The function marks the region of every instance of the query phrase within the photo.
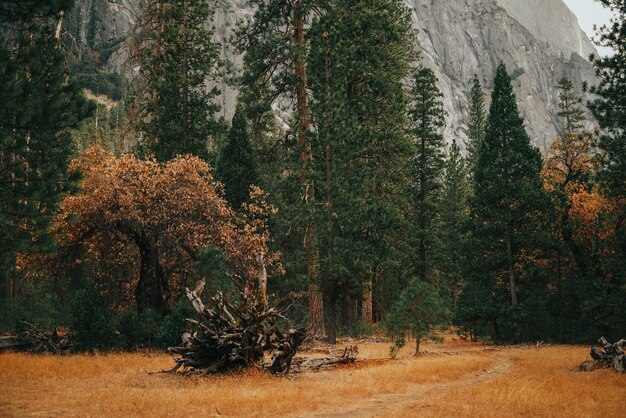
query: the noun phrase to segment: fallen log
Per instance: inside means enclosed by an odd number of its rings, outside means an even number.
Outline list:
[[[56,328],[51,331],[44,331],[25,321],[20,321],[18,329],[13,335],[0,338],[0,350],[9,350],[41,354],[49,353],[54,354],[66,354],[70,352],[73,347],[70,333],[60,334]]]
[[[578,366],[576,370],[583,371],[591,371],[603,368],[612,368],[618,372],[626,373],[626,356],[624,352],[624,344],[626,344],[626,339],[622,339],[613,344],[609,343],[603,336],[598,341],[600,347],[595,346],[591,346],[590,353],[592,360],[585,361]]]
[[[358,346],[349,346],[344,349],[342,354],[338,356],[331,355],[327,357],[315,358],[297,358],[293,366],[293,372],[301,372],[313,370],[318,370],[333,367],[342,364],[350,364],[355,362],[358,352]]]

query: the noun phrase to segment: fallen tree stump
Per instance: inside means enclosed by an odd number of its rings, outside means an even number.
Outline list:
[[[618,372],[626,373],[626,358],[623,347],[626,343],[626,339],[622,339],[613,344],[609,343],[603,336],[598,341],[601,347],[591,346],[590,354],[593,360],[589,360],[585,361],[578,366],[576,370],[583,371],[591,371],[603,368],[612,368]]]
[[[71,342],[71,335],[69,332],[62,335],[58,333],[56,328],[51,331],[42,331],[32,324],[25,321],[21,321],[18,328],[14,335],[7,337],[3,337],[0,341],[0,350],[6,349],[16,351],[43,354],[47,353],[56,354],[67,354],[72,350],[73,346]]]
[[[193,291],[185,288],[185,295],[193,307],[198,319],[186,319],[193,331],[183,334],[181,346],[168,348],[169,352],[180,356],[175,359],[176,365],[172,368],[158,372],[175,372],[182,367],[185,373],[199,373],[203,374],[218,373],[240,368],[256,367],[268,370],[273,373],[286,373],[290,371],[292,359],[305,339],[307,334],[305,329],[291,329],[282,333],[277,324],[278,319],[282,317],[276,309],[267,307],[267,303],[263,295],[259,298],[243,293],[239,304],[231,304],[220,291],[211,299],[210,306],[205,306],[200,297],[205,285],[201,280]]]
[[[331,355],[327,357],[315,358],[297,358],[292,367],[294,372],[302,372],[312,370],[318,370],[332,367],[337,365],[355,363],[358,352],[358,346],[349,346],[344,349],[342,354],[338,356]]]

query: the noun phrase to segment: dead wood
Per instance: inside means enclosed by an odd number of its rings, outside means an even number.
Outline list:
[[[290,370],[293,357],[306,337],[306,329],[290,329],[285,332],[281,331],[277,322],[283,316],[274,308],[268,308],[266,300],[263,296],[257,297],[246,292],[242,295],[240,303],[231,303],[220,291],[212,298],[206,307],[202,301],[201,296],[205,283],[200,281],[194,290],[185,289],[185,295],[193,307],[196,314],[196,319],[187,319],[191,332],[184,333],[180,346],[169,348],[169,352],[179,355],[175,360],[176,364],[173,368],[158,372],[174,372],[182,368],[185,373],[219,373],[240,368],[259,367],[274,373],[286,373]]]
[[[613,344],[609,343],[603,336],[598,340],[599,346],[592,346],[590,350],[590,354],[593,360],[587,360],[577,367],[577,370],[582,371],[591,371],[603,368],[611,368],[618,372],[626,373],[626,357],[624,351],[624,344],[626,344],[626,339],[622,339]]]
[[[327,357],[317,358],[297,358],[292,367],[294,372],[302,372],[312,370],[318,370],[332,367],[337,365],[354,363],[358,353],[358,346],[349,346],[344,348],[343,352],[338,356],[331,355]]]
[[[25,321],[20,321],[18,329],[13,335],[6,337],[0,338],[0,350],[6,349],[15,351],[37,353],[66,354],[70,352],[73,347],[71,341],[71,333],[60,334],[56,328],[51,331],[44,331]]]

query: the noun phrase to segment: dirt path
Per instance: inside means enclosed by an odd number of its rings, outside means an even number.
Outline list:
[[[312,414],[303,413],[296,415],[300,417],[368,417],[381,415],[392,410],[399,410],[404,407],[408,407],[423,397],[430,395],[443,393],[449,390],[486,382],[504,375],[512,364],[508,355],[504,353],[499,353],[492,356],[494,363],[490,368],[465,375],[456,380],[447,382],[428,384],[418,384],[412,387],[406,392],[386,394],[367,399],[359,399],[334,409],[327,408]]]

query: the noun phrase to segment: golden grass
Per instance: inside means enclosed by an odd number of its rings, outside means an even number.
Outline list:
[[[568,370],[586,357],[586,349],[572,348],[545,348],[540,351],[464,352],[457,355],[430,355],[415,359],[409,356],[412,347],[405,348],[396,361],[386,360],[388,343],[360,345],[360,357],[370,360],[349,367],[282,378],[255,371],[216,377],[186,377],[170,375],[147,375],[144,370],[153,370],[171,366],[172,360],[168,355],[139,353],[135,354],[77,355],[65,357],[42,356],[8,353],[0,355],[0,416],[55,416],[160,417],[171,416],[192,417],[225,415],[230,416],[304,416],[317,412],[331,414],[337,408],[359,404],[372,397],[383,398],[382,407],[399,416],[417,415],[452,416],[464,415],[493,416],[523,415],[527,416],[558,415],[563,411],[571,416],[600,415],[608,417],[624,405],[626,378],[611,372],[573,373]],[[488,382],[478,381],[462,387],[457,385],[496,366],[509,357],[512,364],[506,373]],[[422,387],[434,387],[439,394],[424,395],[414,403],[412,398],[400,405],[384,402],[386,394],[409,393]],[[428,345],[424,348],[430,351],[454,350],[454,346]],[[365,415],[382,414],[380,405]]]
[[[501,353],[510,359],[511,365],[507,373],[491,380],[467,387],[460,387],[421,398],[412,404],[384,415],[399,416],[441,417],[446,416],[517,417],[623,417],[626,404],[626,375],[616,373],[611,370],[603,370],[589,373],[572,371],[588,356],[588,347],[548,346],[538,351],[531,349],[516,349]]]

